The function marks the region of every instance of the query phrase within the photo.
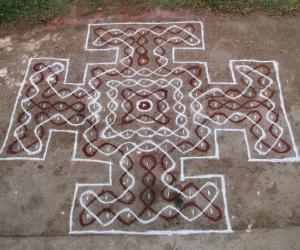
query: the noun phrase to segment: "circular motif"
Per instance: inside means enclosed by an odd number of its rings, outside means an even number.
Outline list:
[[[136,108],[141,112],[147,112],[151,110],[153,106],[153,104],[150,100],[146,99],[145,99],[138,101],[136,104]]]

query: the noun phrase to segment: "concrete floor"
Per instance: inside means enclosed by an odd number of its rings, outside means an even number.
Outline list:
[[[50,146],[51,149],[45,161],[0,161],[0,249],[163,249],[167,250],[176,249],[300,249],[300,164],[296,162],[292,163],[248,163],[246,149],[242,136],[231,136],[225,133],[221,147],[221,161],[206,161],[202,163],[201,173],[225,174],[226,178],[226,185],[229,214],[233,230],[233,234],[223,234],[184,236],[146,236],[68,236],[68,222],[75,184],[84,174],[88,178],[93,178],[94,172],[87,172],[80,163],[70,163],[72,138],[55,134]],[[280,75],[285,104],[297,145],[300,143],[300,71],[300,16],[285,17],[279,16],[270,16],[260,13],[252,14],[246,17],[225,15],[204,14],[202,18],[188,13],[155,12],[147,16],[134,17],[130,20],[148,21],[173,20],[175,15],[182,20],[203,20],[205,25],[205,34],[206,50],[203,54],[203,60],[208,62],[211,77],[215,81],[231,81],[228,63],[229,59],[238,59],[251,58],[259,60],[278,60],[280,67]],[[82,19],[58,24],[51,24],[20,32],[13,29],[8,34],[0,36],[0,83],[2,87],[0,94],[0,143],[4,140],[14,103],[30,57],[62,57],[71,59],[70,81],[81,81],[84,62],[91,56],[82,51],[86,30],[86,23],[92,20]],[[104,22],[116,20],[112,17],[98,20]],[[129,20],[128,16],[120,21]]]

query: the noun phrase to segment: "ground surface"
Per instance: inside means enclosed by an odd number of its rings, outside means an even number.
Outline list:
[[[189,165],[190,174],[199,175],[224,175],[229,217],[233,233],[229,234],[202,234],[191,236],[73,236],[69,236],[69,217],[76,182],[98,182],[107,180],[107,171],[100,171],[97,165],[71,161],[73,140],[73,135],[55,134],[52,138],[45,161],[12,160],[0,162],[1,193],[0,200],[0,248],[8,249],[138,249],[142,246],[147,249],[296,249],[300,247],[299,235],[300,231],[299,163],[295,162],[249,162],[244,137],[240,134],[228,132],[219,135],[220,149],[220,160],[207,160],[197,161]],[[212,81],[232,81],[228,60],[235,59],[277,60],[279,64],[279,71],[287,114],[293,131],[295,142],[299,145],[300,133],[300,102],[299,98],[300,86],[297,81],[300,77],[299,45],[300,39],[299,29],[300,17],[285,17],[265,16],[261,14],[252,14],[246,17],[230,16],[217,16],[206,12],[202,17],[183,12],[157,12],[134,17],[118,16],[106,18],[97,17],[97,22],[126,21],[164,21],[201,20],[204,24],[206,50],[189,56],[208,63],[208,67]],[[82,82],[84,63],[104,61],[110,56],[82,51],[87,33],[87,23],[96,21],[84,19],[69,19],[58,23],[41,26],[23,32],[11,31],[0,39],[0,78],[2,89],[0,94],[1,106],[1,141],[4,142],[14,104],[30,58],[40,57],[70,58],[68,82]],[[180,221],[173,228],[187,227],[185,223]],[[220,205],[222,212],[226,206],[219,200]],[[142,226],[136,225],[135,230],[142,230]],[[209,227],[210,224],[205,223],[200,226]],[[164,229],[168,229],[168,224],[164,224]],[[156,247],[152,247],[155,240]]]

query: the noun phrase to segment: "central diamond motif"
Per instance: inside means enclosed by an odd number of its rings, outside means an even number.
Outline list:
[[[182,102],[183,96],[181,90],[182,84],[182,80],[178,78],[168,79],[158,79],[154,81],[149,79],[144,78],[137,81],[133,80],[113,81],[106,82],[107,89],[106,94],[109,101],[105,110],[105,121],[106,125],[101,134],[103,138],[112,138],[119,136],[125,139],[129,139],[133,136],[137,135],[144,138],[150,138],[157,137],[157,138],[174,136],[184,139],[189,137],[189,131],[186,127],[187,122],[186,107]]]
[[[152,92],[146,89],[141,89],[136,92],[129,88],[125,88],[127,89],[122,90],[122,97],[126,100],[122,104],[122,108],[128,113],[123,117],[122,122],[125,124],[131,123],[135,121],[146,124],[157,122],[161,124],[168,124],[170,118],[164,114],[169,110],[169,106],[167,101],[167,95],[168,91],[164,89],[158,89]],[[154,111],[152,108],[154,103],[155,106]],[[145,114],[146,111],[149,114]]]

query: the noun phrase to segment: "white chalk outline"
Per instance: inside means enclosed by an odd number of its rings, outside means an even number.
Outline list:
[[[233,68],[233,63],[245,62],[272,63],[276,72],[276,81],[278,84],[278,89],[280,101],[280,106],[283,112],[285,122],[288,129],[289,135],[292,145],[292,151],[294,151],[295,157],[275,158],[252,158],[249,147],[248,138],[247,139],[245,128],[241,129],[215,129],[214,132],[215,154],[213,155],[197,157],[200,159],[220,159],[219,154],[219,146],[217,138],[218,136],[218,131],[238,131],[243,132],[247,149],[248,159],[249,162],[295,162],[300,160],[297,148],[293,134],[287,115],[284,103],[283,98],[279,76],[278,69],[278,62],[274,61],[265,61],[246,59],[242,60],[230,60],[229,63],[233,81],[228,83],[224,82],[219,83],[217,82],[211,82],[209,77],[207,63],[203,62],[197,62],[198,64],[202,64],[204,66],[207,73],[208,84],[218,85],[219,84],[238,84],[235,78],[235,74]],[[89,67],[99,65],[106,64],[104,63],[88,63],[85,68],[84,79],[83,83],[67,83],[66,81],[68,74],[68,65],[70,59],[52,58],[45,58],[30,58],[29,62],[24,79],[15,102],[9,125],[4,142],[0,151],[0,160],[45,160],[47,152],[47,146],[46,148],[43,157],[29,157],[25,156],[19,157],[6,157],[2,155],[4,149],[6,145],[11,128],[12,128],[16,110],[19,104],[20,100],[22,96],[22,92],[27,79],[30,66],[34,60],[50,60],[61,61],[66,63],[65,76],[63,84],[72,85],[79,87],[85,85],[87,81],[87,74]],[[52,135],[52,131],[61,131],[73,133],[76,133],[76,130],[59,130],[49,129],[49,136],[47,140],[46,145],[48,145]],[[78,158],[73,154],[72,160],[81,160],[85,161],[87,158]],[[73,143],[77,146],[77,140]],[[108,163],[106,160],[102,163]],[[48,119],[49,121],[52,117]]]
[[[196,61],[184,61],[176,60],[175,55],[175,49],[198,49],[205,50],[203,22],[199,21],[188,21],[186,22],[161,22],[163,23],[155,22],[139,22],[117,23],[89,24],[85,45],[84,49],[88,51],[102,51],[107,49],[92,49],[88,48],[91,27],[110,25],[144,25],[167,24],[185,24],[192,23],[200,25],[201,34],[197,44],[201,45],[200,47],[192,48],[186,47],[172,48],[172,58],[175,63],[196,63],[204,66],[208,83],[214,85],[220,85],[224,84],[229,85],[233,85],[238,84],[235,77],[235,73],[232,65],[237,62],[247,62],[268,63],[272,63],[276,72],[276,81],[278,84],[280,103],[280,108],[282,109],[284,116],[284,121],[286,124],[292,144],[292,151],[294,151],[295,157],[275,158],[253,158],[251,155],[245,129],[241,129],[240,131],[244,132],[244,136],[247,148],[249,162],[291,162],[300,160],[291,127],[287,115],[284,104],[280,80],[279,77],[279,69],[278,62],[273,60],[265,61],[248,59],[236,60],[230,60],[229,64],[233,82],[215,82],[211,81],[206,62]],[[52,60],[64,62],[66,63],[65,76],[63,84],[73,85],[78,87],[83,86],[88,82],[88,83],[93,79],[87,79],[87,74],[89,67],[100,65],[114,64],[117,62],[99,63],[87,63],[84,74],[82,83],[67,83],[66,80],[68,75],[69,63],[70,59],[52,58],[43,58],[30,58],[23,83],[21,85],[15,104],[11,117],[9,127],[4,142],[0,151],[0,155],[1,155],[6,144],[10,130],[11,130],[13,120],[19,99],[21,98],[22,92],[32,60]],[[215,155],[206,156],[209,158],[219,159],[219,146],[217,140],[217,132],[221,130],[227,131],[231,129],[214,129],[215,153]],[[15,160],[19,159],[34,160],[41,160],[45,159],[45,156],[41,158],[31,158],[26,156],[20,157],[6,157],[0,156],[0,160]],[[51,138],[52,133],[48,138],[49,141]],[[237,131],[237,129],[233,129],[230,131]],[[119,48],[110,48],[114,50]],[[96,97],[95,101],[100,97]],[[202,159],[206,157],[198,157]],[[243,65],[239,65],[241,68]],[[244,66],[248,67],[250,66],[246,65]],[[95,78],[99,76],[98,74]]]
[[[250,62],[265,63],[269,63],[273,64],[276,75],[276,81],[278,85],[278,89],[280,102],[280,107],[284,115],[284,121],[287,126],[292,145],[292,149],[296,157],[276,158],[263,159],[251,157],[248,140],[246,134],[245,128],[241,129],[214,129],[215,155],[198,157],[181,157],[181,163],[183,179],[194,178],[205,178],[204,176],[184,177],[183,161],[186,159],[219,159],[219,145],[217,140],[219,131],[234,131],[243,133],[247,149],[248,157],[248,162],[291,162],[300,160],[297,148],[291,127],[288,118],[285,107],[279,75],[279,65],[277,61],[273,60],[264,60],[266,61],[248,59],[236,60],[229,60],[232,82],[215,82],[211,81],[206,62],[198,61],[184,61],[176,60],[176,50],[205,50],[204,35],[204,29],[202,21],[183,21],[181,22],[138,22],[116,23],[89,24],[84,49],[86,51],[95,51],[116,50],[116,57],[114,62],[98,63],[87,63],[85,69],[82,83],[67,83],[69,64],[69,59],[43,57],[39,58],[30,58],[27,67],[24,79],[19,90],[14,106],[6,136],[0,151],[0,160],[45,160],[48,150],[48,146],[53,132],[62,132],[74,134],[75,136],[71,161],[77,161],[96,162],[106,164],[109,166],[110,175],[108,184],[95,184],[91,183],[81,184],[76,183],[76,185],[70,218],[70,224],[71,221],[76,194],[78,190],[78,186],[98,186],[111,184],[111,170],[112,166],[111,162],[84,158],[78,158],[76,155],[77,149],[78,131],[74,130],[65,130],[49,129],[49,135],[46,142],[46,146],[42,157],[11,157],[3,158],[2,154],[5,147],[13,125],[16,110],[19,105],[24,86],[28,77],[30,67],[35,60],[51,60],[56,61],[53,63],[61,62],[65,63],[65,67],[63,71],[65,74],[63,84],[73,85],[79,88],[90,82],[93,79],[87,79],[88,75],[87,73],[90,66],[103,65],[116,65],[119,54],[119,48],[101,49],[89,48],[89,41],[91,28],[95,26],[122,25],[144,25],[167,24],[199,24],[201,32],[199,41],[200,47],[193,48],[187,47],[172,48],[172,62],[181,64],[196,63],[204,66],[208,83],[216,86],[224,84],[231,85],[238,84],[235,77],[235,72],[233,68],[234,63]],[[135,232],[112,230],[106,232],[92,231],[87,233],[116,234],[154,234],[163,234],[167,235],[178,234],[209,233],[232,232],[228,216],[224,176],[220,175],[222,182],[222,189],[227,225],[229,225],[227,230],[191,230],[161,231]],[[84,234],[84,231],[69,231],[73,234]],[[239,67],[250,67],[246,64],[240,64]],[[137,71],[134,73],[141,75],[148,76]],[[98,99],[100,97],[95,97],[94,101]]]
[[[72,218],[73,218],[74,209],[79,188],[82,187],[82,184],[76,183],[70,214],[69,226],[70,230],[69,233],[73,235],[86,234],[118,234],[141,235],[176,235],[181,234],[183,235],[188,234],[211,233],[231,233],[233,232],[230,221],[229,216],[227,203],[226,196],[226,192],[225,179],[224,175],[218,174],[208,175],[188,176],[184,176],[184,172],[181,172],[181,176],[183,176],[183,181],[187,179],[203,179],[220,178],[221,189],[220,193],[218,192],[209,204],[205,208],[201,214],[190,220],[183,215],[180,211],[173,206],[166,206],[155,216],[149,222],[153,221],[165,210],[173,210],[181,214],[186,220],[191,221],[197,219],[208,209],[210,205],[217,197],[217,196],[221,195],[222,202],[224,214],[226,229],[214,230],[167,230],[163,231],[159,230],[142,231],[118,230],[79,230],[73,229],[74,225]],[[119,212],[118,212],[114,219],[109,223],[112,224],[119,214],[124,213],[129,213],[139,220],[140,223],[145,224],[150,222],[145,223],[140,219],[129,209],[126,208]],[[195,196],[208,184],[213,182],[208,182],[196,193],[192,195]],[[95,218],[99,223],[99,219],[94,215],[91,216]],[[85,207],[88,211],[88,213],[93,213]],[[90,186],[100,185],[99,184],[94,184]],[[87,192],[86,190],[81,196]],[[168,172],[166,170],[165,174]],[[101,184],[102,185],[106,184]]]

